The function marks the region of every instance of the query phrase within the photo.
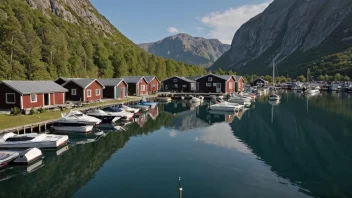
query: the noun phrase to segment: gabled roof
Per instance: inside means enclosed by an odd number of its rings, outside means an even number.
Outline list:
[[[120,84],[122,82],[123,82],[125,81],[121,78],[113,78],[109,79],[97,79],[99,82],[105,86],[116,86]]]
[[[207,74],[209,75],[205,75],[198,78],[196,80],[200,79],[204,77],[210,76],[211,75],[224,80],[226,81],[233,77],[234,79],[234,76],[230,75],[221,75],[211,74]]]
[[[102,85],[103,88],[105,88],[105,87],[101,82],[96,79],[84,78],[74,78],[76,79],[72,79],[68,81],[67,81],[63,84],[61,85],[63,86],[67,85],[69,82],[73,82],[79,86],[85,89],[86,88],[95,81],[96,81],[101,85]]]
[[[244,78],[241,76],[237,75],[233,76],[235,77],[236,81],[240,79],[240,78]]]
[[[68,90],[63,87],[52,81],[18,81],[6,80],[0,81],[17,92],[21,94],[31,94],[42,93],[61,92],[67,92]]]
[[[177,78],[190,83],[195,83],[196,81],[189,78],[191,77],[182,77],[178,76],[175,76],[168,78],[162,81],[170,80],[169,79],[173,78]]]
[[[128,83],[135,83],[135,84],[139,82],[140,80],[145,79],[147,81],[143,76],[124,76],[122,77],[125,82]]]
[[[144,77],[149,84],[155,77],[160,84],[160,80],[155,76],[144,76]]]

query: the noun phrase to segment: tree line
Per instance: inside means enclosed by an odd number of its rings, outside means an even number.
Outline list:
[[[5,0],[0,5],[0,79],[25,80],[50,80],[55,79],[61,76],[68,77],[79,77],[112,78],[130,75],[155,75],[160,79],[164,79],[168,77],[176,75],[185,76],[195,76],[205,74],[206,70],[202,67],[189,65],[169,59],[165,59],[150,54],[141,49],[123,35],[117,29],[111,34],[107,33],[100,29],[87,24],[82,20],[77,23],[70,23],[51,13],[47,16],[39,9],[32,9],[24,0]]]

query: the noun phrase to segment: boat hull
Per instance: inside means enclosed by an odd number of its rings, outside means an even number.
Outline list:
[[[59,132],[76,133],[88,133],[92,131],[94,127],[93,125],[88,125],[90,126],[55,126],[51,127],[53,128],[55,132]]]

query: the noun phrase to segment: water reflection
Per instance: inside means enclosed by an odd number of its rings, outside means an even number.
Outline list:
[[[352,193],[352,171],[350,167],[352,164],[351,125],[350,127],[351,119],[349,116],[351,112],[351,105],[350,101],[342,100],[331,100],[334,95],[323,97],[291,97],[288,104],[284,101],[275,110],[275,121],[273,125],[273,106],[269,106],[262,103],[257,103],[255,111],[251,112],[251,117],[247,117],[241,121],[235,121],[231,124],[235,136],[245,143],[254,153],[271,166],[272,170],[282,177],[288,179],[300,187],[309,195],[320,196],[351,197]],[[266,115],[270,108],[272,109],[272,116],[270,121]],[[347,112],[342,110],[344,106],[348,108]]]

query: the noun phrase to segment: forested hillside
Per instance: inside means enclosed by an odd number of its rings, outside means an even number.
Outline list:
[[[54,79],[60,76],[75,77],[99,77],[106,78],[117,77],[125,75],[156,75],[161,79],[174,75],[199,75],[206,72],[203,68],[196,66],[192,66],[177,62],[170,59],[165,59],[151,55],[141,49],[123,35],[117,30],[102,16],[97,11],[87,0],[75,0],[57,1],[61,4],[51,10],[40,8],[33,6],[35,2],[40,0],[0,0],[0,79],[26,79],[30,80],[41,79]],[[104,22],[103,25],[91,23],[88,23],[86,17],[92,18],[92,16],[86,16],[76,12],[77,7],[94,14],[96,18]],[[70,16],[72,20],[64,20],[65,16]],[[53,4],[54,0],[49,3]]]

